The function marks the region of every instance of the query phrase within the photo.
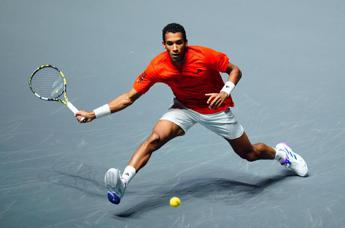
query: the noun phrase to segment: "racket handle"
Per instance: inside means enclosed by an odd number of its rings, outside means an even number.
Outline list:
[[[67,106],[74,114],[74,115],[79,111],[71,102],[67,102]]]
[[[70,102],[67,102],[67,106],[74,114],[75,116],[76,114],[79,110]],[[85,119],[85,117],[83,117],[78,121],[85,122],[86,122]]]

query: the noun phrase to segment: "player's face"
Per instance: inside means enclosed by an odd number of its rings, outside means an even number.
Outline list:
[[[182,33],[180,33],[180,32],[174,33],[169,32],[165,34],[165,42],[163,42],[163,45],[169,54],[173,63],[182,63],[184,59],[186,49],[187,45],[187,41],[184,40]]]

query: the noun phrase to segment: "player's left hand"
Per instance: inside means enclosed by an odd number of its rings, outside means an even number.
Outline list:
[[[222,91],[219,93],[208,93],[204,95],[207,96],[208,96],[207,104],[208,104],[210,109],[215,109],[221,106],[226,99],[229,95],[226,93]]]

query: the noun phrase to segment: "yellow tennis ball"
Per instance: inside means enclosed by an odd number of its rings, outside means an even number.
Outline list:
[[[172,197],[170,200],[170,206],[173,207],[178,207],[181,203],[181,202],[180,198],[176,197]]]

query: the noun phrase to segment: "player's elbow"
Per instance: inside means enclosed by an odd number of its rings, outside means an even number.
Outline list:
[[[135,99],[130,98],[132,97],[127,96],[123,99],[123,103],[126,107],[132,105],[135,101]]]
[[[229,65],[226,72],[230,75],[234,76],[235,77],[239,80],[242,76],[242,73],[240,69],[237,65],[231,64],[229,64]]]
[[[124,102],[126,106],[132,105],[138,98],[139,96],[134,95],[130,93],[126,93],[124,96]]]
[[[135,89],[131,89],[130,91],[124,94],[126,99],[127,104],[130,105],[134,103],[141,95],[140,93],[136,92],[136,90]]]

